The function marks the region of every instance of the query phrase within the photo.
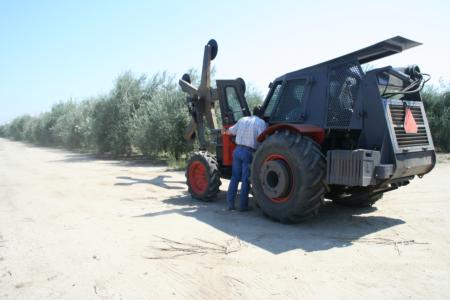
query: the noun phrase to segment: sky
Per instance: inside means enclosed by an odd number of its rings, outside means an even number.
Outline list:
[[[433,0],[385,1],[282,1],[154,1],[144,0],[110,1],[45,1],[16,1],[0,0],[0,124],[10,121],[15,117],[24,114],[36,115],[50,109],[54,103],[71,99],[78,101],[107,93],[113,86],[116,78],[123,72],[132,71],[136,76],[166,71],[179,77],[190,68],[201,68],[203,47],[211,37],[219,43],[219,52],[213,63],[216,70],[216,78],[225,79],[241,77],[263,94],[267,93],[267,86],[275,78],[288,72],[319,63],[398,35],[423,43],[423,45],[373,63],[374,66],[419,64],[423,72],[431,74],[433,84],[450,81],[450,2]]]

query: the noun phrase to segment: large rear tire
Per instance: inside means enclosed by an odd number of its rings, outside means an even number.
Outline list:
[[[189,193],[195,198],[204,201],[210,201],[215,198],[219,190],[221,184],[220,175],[217,159],[212,154],[206,151],[200,151],[194,153],[189,160],[185,174]]]
[[[325,158],[321,152],[319,145],[310,138],[285,130],[277,132],[266,139],[258,149],[254,157],[251,174],[253,189],[258,203],[263,213],[271,219],[285,223],[294,223],[302,221],[317,214],[320,207],[323,203],[326,186],[324,182],[325,174]]]

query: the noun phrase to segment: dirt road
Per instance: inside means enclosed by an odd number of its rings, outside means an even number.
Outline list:
[[[226,212],[223,191],[216,202],[204,204],[187,197],[183,172],[167,172],[164,167],[155,167],[126,162],[96,160],[88,156],[52,149],[35,147],[0,139],[0,299],[232,299],[239,297],[254,299],[349,298],[414,298],[433,299],[450,297],[450,163],[442,163],[428,176],[414,180],[408,187],[389,193],[372,209],[361,210],[344,208],[328,203],[317,218],[295,226],[278,224],[267,219],[257,210],[248,213]],[[225,192],[228,181],[220,187]]]

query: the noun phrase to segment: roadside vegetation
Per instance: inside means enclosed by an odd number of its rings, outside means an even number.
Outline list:
[[[106,95],[88,99],[78,102],[70,100],[57,103],[48,111],[37,116],[23,115],[0,127],[0,136],[19,141],[26,141],[37,145],[58,147],[94,153],[104,156],[117,157],[125,157],[135,155],[144,155],[150,157],[167,158],[170,165],[177,166],[180,158],[193,149],[193,145],[186,142],[183,136],[190,119],[185,101],[186,97],[179,87],[177,78],[166,73],[158,73],[149,77],[143,76],[137,77],[130,72],[126,72],[118,77],[112,90]],[[262,102],[262,96],[255,89],[249,88],[246,94],[247,99],[252,107]],[[191,77],[197,86],[199,77],[196,71],[190,70]]]
[[[179,88],[176,78],[166,73],[158,73],[148,78],[144,76],[137,77],[128,71],[118,77],[113,88],[108,94],[78,102],[70,100],[57,103],[48,111],[37,116],[23,115],[0,127],[0,136],[19,141],[26,141],[37,145],[63,147],[69,149],[90,152],[105,156],[120,157],[143,155],[150,157],[167,158],[169,165],[179,166],[185,155],[193,149],[193,145],[186,142],[183,137],[184,131],[190,119],[185,102],[185,95]],[[450,85],[438,87],[427,87],[422,94],[436,149],[442,152],[450,152]],[[250,108],[262,102],[262,96],[255,89],[249,88],[246,95]],[[191,74],[194,84],[198,84],[198,74],[192,69]]]
[[[441,152],[450,152],[450,84],[445,87],[430,87],[425,90],[422,95],[424,100],[424,104],[427,114],[428,120],[436,149]]]

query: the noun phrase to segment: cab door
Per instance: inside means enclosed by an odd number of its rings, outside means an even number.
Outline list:
[[[244,95],[245,91],[245,84],[240,80],[217,80],[217,89],[219,96],[220,109],[221,111],[222,125],[225,127],[234,125],[238,120],[244,116],[250,116],[250,112]]]
[[[241,79],[237,79],[235,80],[218,80],[216,81],[223,128],[227,129],[235,124],[242,117],[251,115],[245,97],[245,82]],[[220,137],[218,138],[217,149],[217,155],[219,162],[224,166],[232,166],[232,154],[236,146],[230,134],[225,133]]]

